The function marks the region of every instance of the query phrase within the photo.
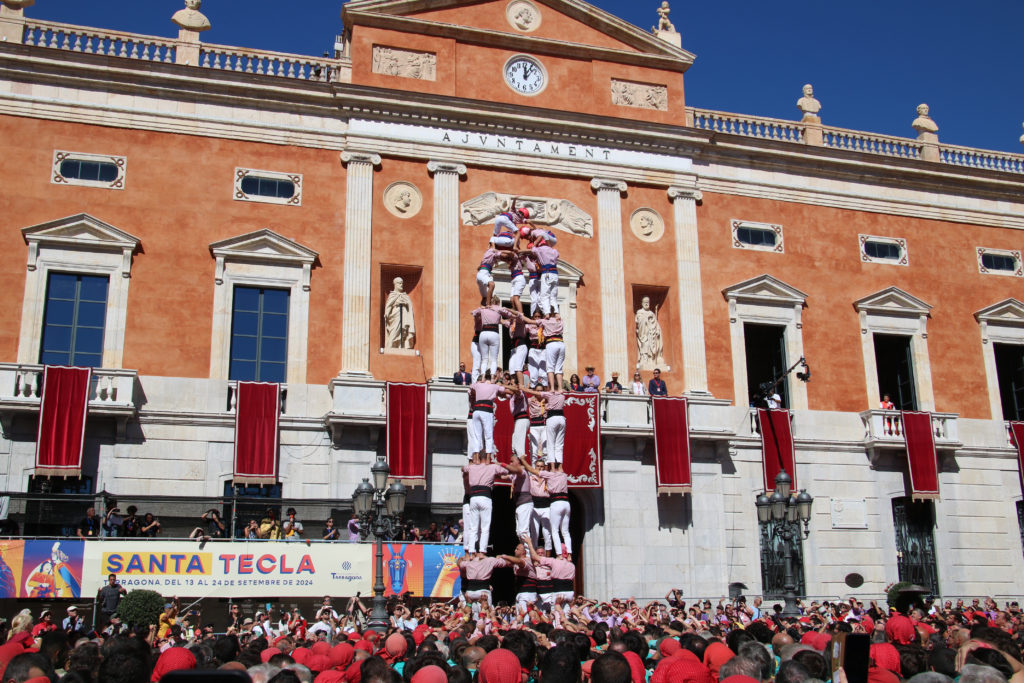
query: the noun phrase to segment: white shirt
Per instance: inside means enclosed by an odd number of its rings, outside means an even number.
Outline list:
[[[646,391],[644,385],[642,381],[634,381],[632,384],[632,395],[645,395]]]
[[[767,400],[767,404],[769,409],[779,409],[781,405],[781,398],[779,394],[773,393]]]

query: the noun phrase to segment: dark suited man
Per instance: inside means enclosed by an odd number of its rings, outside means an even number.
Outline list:
[[[472,384],[471,374],[465,371],[465,363],[460,362],[458,372],[454,373],[453,378],[454,383],[458,385],[468,385]]]

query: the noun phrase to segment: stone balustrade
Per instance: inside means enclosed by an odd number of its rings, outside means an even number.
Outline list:
[[[688,118],[692,118],[692,127],[722,133],[773,140],[798,143],[803,142],[803,124],[785,120],[751,116],[688,107]]]
[[[967,147],[941,144],[939,146],[940,162],[947,164],[1004,172],[1020,174],[1024,173],[1024,155],[1005,153],[993,151],[975,149]]]
[[[159,37],[97,29],[53,22],[35,21],[26,21],[24,30],[23,44],[82,53],[158,62],[175,63],[178,40]]]
[[[900,448],[905,447],[905,441],[901,411],[876,409],[861,412],[860,416],[865,430],[864,441],[869,448],[882,447]],[[956,448],[962,445],[959,439],[958,428],[958,414],[944,413],[931,413],[933,434],[937,448]]]
[[[822,126],[823,146],[830,148],[901,158],[918,159],[922,158],[922,144],[915,139],[881,135],[827,126]]]
[[[199,67],[301,80],[327,82],[337,81],[342,68],[342,60],[254,50],[220,45],[201,44],[200,49]]]
[[[227,385],[226,408],[227,412],[232,413],[236,412],[238,390],[237,392],[238,381],[229,381]],[[280,391],[280,402],[279,411],[282,415],[286,413],[287,403],[287,386],[282,383]]]

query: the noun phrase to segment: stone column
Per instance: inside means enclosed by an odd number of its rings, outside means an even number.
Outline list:
[[[5,0],[0,7],[0,41],[20,45],[23,41],[25,21],[24,8],[34,5],[34,0]]]
[[[702,290],[696,209],[696,203],[702,199],[702,193],[693,187],[675,187],[668,188],[668,196],[673,201],[674,215],[677,271],[677,286],[680,317],[680,337],[683,355],[684,389],[686,393],[708,393]]]
[[[341,375],[369,375],[369,332],[371,293],[371,257],[373,178],[374,167],[381,165],[381,157],[377,154],[354,151],[341,152],[341,162],[347,165],[344,259],[342,342]]]
[[[593,178],[590,185],[597,194],[598,206],[598,229],[602,322],[602,336],[604,356],[603,377],[610,377],[611,371],[617,371],[628,377],[631,371],[628,366],[627,341],[627,310],[625,296],[622,233],[622,219],[621,196],[627,189],[626,183],[620,180]]]
[[[427,170],[434,175],[434,196],[433,265],[434,273],[433,338],[433,377],[438,380],[451,382],[453,374],[458,368],[460,344],[459,248],[460,244],[459,179],[468,172],[464,164],[432,160],[427,163]]]

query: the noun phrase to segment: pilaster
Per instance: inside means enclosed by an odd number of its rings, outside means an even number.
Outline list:
[[[622,238],[622,218],[621,197],[628,187],[624,181],[613,179],[593,178],[590,185],[597,195],[598,205],[597,230],[598,234],[601,293],[603,361],[602,376],[610,376],[611,371],[617,371],[628,377],[629,373],[627,350],[627,337],[625,287]]]
[[[668,189],[668,196],[673,201],[675,232],[677,275],[677,287],[680,316],[680,337],[683,355],[684,389],[685,393],[708,393],[708,387],[698,233],[696,203],[702,199],[702,193],[694,187],[673,186]]]
[[[459,179],[468,172],[464,164],[435,160],[430,160],[426,166],[434,178],[434,219],[433,242],[434,263],[433,348],[433,375],[435,379],[451,381],[452,375],[458,368],[460,335],[459,268],[460,223],[459,214]]]
[[[371,262],[373,169],[381,164],[381,157],[377,154],[354,151],[341,152],[341,160],[347,167],[344,255],[341,375],[369,375],[369,331],[371,292]]]

